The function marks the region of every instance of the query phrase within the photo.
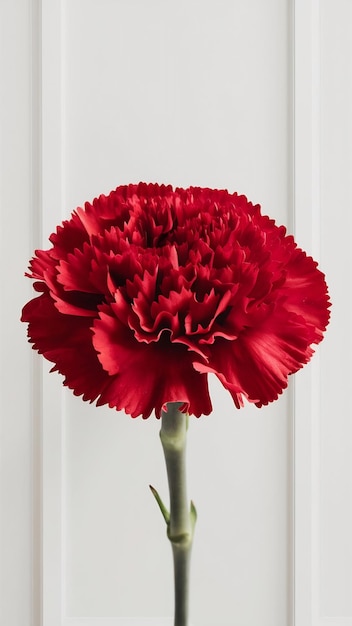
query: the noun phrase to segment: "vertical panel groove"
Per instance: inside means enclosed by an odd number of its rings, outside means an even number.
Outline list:
[[[43,465],[42,484],[43,526],[42,540],[43,562],[42,596],[43,626],[61,626],[63,617],[63,495],[62,491],[63,453],[63,390],[56,376],[48,373],[49,365],[45,362],[43,366],[43,405],[42,436],[43,440],[42,461]],[[42,245],[48,247],[47,237],[55,228],[62,214],[63,183],[62,150],[63,115],[62,104],[62,2],[58,0],[41,0],[41,35],[42,39],[41,58],[41,155],[41,184],[42,206],[41,215],[43,236]]]
[[[320,123],[319,106],[320,96],[319,63],[320,30],[319,25],[319,0],[295,0],[294,49],[294,211],[295,234],[300,245],[318,260],[320,256]],[[317,580],[315,574],[317,554],[316,521],[317,501],[316,503],[317,467],[316,445],[319,438],[317,430],[319,426],[319,395],[320,379],[318,354],[311,364],[295,377],[295,421],[294,434],[295,444],[295,565],[294,602],[295,626],[313,626],[317,624]]]
[[[288,391],[290,395],[289,409],[290,413],[289,420],[287,456],[289,482],[287,503],[288,511],[288,556],[287,595],[288,599],[287,612],[287,626],[294,626],[295,622],[295,501],[295,445],[294,428],[295,406],[295,382],[294,378]],[[288,75],[288,170],[288,231],[293,233],[295,229],[295,154],[294,150],[295,126],[295,15],[295,0],[289,0],[288,5],[288,65],[287,69]]]
[[[37,355],[33,355],[31,372],[32,376],[32,397],[31,401],[32,413],[32,472],[33,480],[32,495],[33,509],[32,518],[33,522],[32,543],[33,560],[32,591],[32,626],[42,626],[42,549],[41,540],[43,527],[42,522],[42,404],[42,370],[40,361]],[[32,188],[31,207],[31,249],[39,248],[42,237],[41,168],[41,27],[41,0],[31,0],[31,159],[31,184]]]

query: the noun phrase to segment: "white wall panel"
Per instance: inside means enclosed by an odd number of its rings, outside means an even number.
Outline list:
[[[352,544],[350,530],[352,526],[352,497],[351,412],[349,407],[352,337],[349,327],[351,296],[346,284],[350,282],[351,264],[350,254],[351,206],[350,174],[352,162],[351,152],[352,140],[351,109],[352,83],[352,4],[347,1],[318,0],[310,2],[296,2],[296,88],[295,92],[296,114],[296,221],[298,234],[306,237],[307,243],[326,273],[333,304],[331,324],[318,354],[296,385],[295,439],[296,453],[296,505],[295,509],[296,553],[295,599],[296,621],[299,626],[346,626],[352,624]]]
[[[38,536],[33,504],[38,494],[36,482],[39,475],[33,454],[36,449],[35,385],[38,381],[32,355],[26,344],[25,331],[19,320],[23,302],[31,296],[31,289],[23,275],[35,240],[33,223],[37,224],[34,203],[36,196],[36,186],[32,184],[32,166],[34,159],[34,144],[31,130],[36,118],[32,105],[31,83],[32,51],[32,8],[29,0],[21,0],[13,3],[0,3],[0,227],[0,276],[1,280],[0,313],[0,624],[30,626],[35,616],[32,596],[39,590],[32,578],[37,566],[33,553]]]
[[[349,287],[352,265],[350,252],[352,225],[351,209],[352,205],[351,177],[352,167],[352,4],[345,0],[323,0],[321,7],[321,33],[322,41],[321,64],[321,204],[322,208],[321,237],[322,258],[331,276],[331,296],[334,304],[331,328],[322,352],[322,384],[320,446],[320,573],[321,613],[324,618],[334,619],[336,624],[352,624],[352,424],[350,402],[350,385],[352,370],[352,333],[348,331],[352,307],[352,295]]]
[[[214,3],[100,2],[74,0],[57,4],[53,16],[50,3],[43,4],[43,148],[49,159],[43,185],[49,195],[42,208],[46,224],[52,220],[52,226],[78,204],[121,183],[142,180],[227,187],[245,192],[281,222],[291,220],[289,195],[290,157],[288,6],[284,2]],[[123,623],[123,616],[142,620],[172,613],[172,575],[170,550],[161,520],[146,486],[152,481],[166,495],[166,481],[156,421],[135,421],[111,411],[88,406],[65,391],[61,408],[53,383],[45,378],[43,430],[44,477],[43,506],[44,544],[44,624]],[[258,622],[269,625],[288,623],[290,586],[290,422],[289,393],[270,409],[235,411],[227,393],[214,384],[214,415],[191,424],[189,447],[190,491],[200,512],[192,568],[192,622],[228,626],[236,619],[247,625]],[[50,208],[50,183],[54,174],[55,196]]]

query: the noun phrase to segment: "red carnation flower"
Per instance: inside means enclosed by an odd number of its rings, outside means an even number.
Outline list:
[[[23,308],[22,320],[29,323],[28,334],[34,348],[55,364],[53,368],[65,376],[64,383],[84,399],[122,409],[132,416],[148,417],[154,408],[158,418],[166,402],[183,401],[183,409],[197,416],[210,413],[212,408],[208,390],[207,373],[213,372],[231,394],[237,408],[243,405],[243,397],[260,407],[276,399],[288,383],[288,376],[302,367],[313,355],[312,344],[320,343],[329,318],[329,304],[325,280],[316,263],[299,248],[283,226],[279,227],[244,197],[224,191],[196,188],[185,189],[141,183],[137,185],[121,186],[107,196],[103,195],[75,211],[50,237],[52,247],[46,251],[37,251],[30,264],[30,277],[35,279],[34,288],[42,294]]]

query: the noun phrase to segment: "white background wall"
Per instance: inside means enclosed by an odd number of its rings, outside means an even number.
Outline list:
[[[172,614],[172,579],[171,556],[163,524],[147,487],[150,482],[166,495],[166,482],[156,420],[134,420],[110,410],[89,406],[62,389],[59,375],[48,375],[49,366],[30,352],[19,318],[21,307],[32,296],[30,282],[22,277],[34,247],[46,247],[49,234],[78,205],[121,184],[140,180],[222,187],[242,192],[295,233],[299,244],[313,254],[326,272],[334,305],[331,326],[312,363],[295,377],[295,383],[271,408],[235,410],[227,392],[212,382],[214,414],[191,422],[188,451],[189,491],[199,512],[193,556],[191,617],[194,626],[352,626],[352,512],[351,411],[348,403],[351,368],[350,296],[351,168],[351,63],[352,5],[350,0],[254,0],[189,1],[153,0],[14,0],[1,3],[1,253],[2,299],[1,314],[0,558],[0,626],[117,626],[158,624],[157,618]]]

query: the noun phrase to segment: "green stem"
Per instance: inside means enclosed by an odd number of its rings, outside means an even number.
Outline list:
[[[186,453],[186,440],[188,416],[180,412],[181,403],[176,402],[167,404],[167,411],[162,411],[162,419],[160,437],[164,453],[167,471],[170,499],[170,510],[167,533],[172,546],[174,566],[175,606],[174,626],[187,626],[188,618],[189,576],[191,551],[196,513],[193,504],[189,507],[187,496],[185,459]]]

